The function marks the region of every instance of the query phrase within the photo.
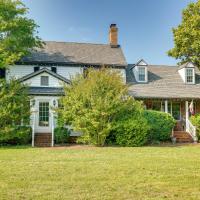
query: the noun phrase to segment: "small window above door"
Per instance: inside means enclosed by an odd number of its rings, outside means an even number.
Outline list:
[[[41,86],[49,86],[49,77],[47,76],[41,76]]]

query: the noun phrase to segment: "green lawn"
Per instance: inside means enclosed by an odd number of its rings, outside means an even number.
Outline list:
[[[125,148],[114,148],[109,147],[99,148],[92,147],[50,148],[32,148],[28,147],[4,148],[0,148],[0,199],[2,200],[45,199],[72,199],[83,200],[81,199],[104,200],[112,199],[119,200],[123,199],[128,200],[143,200],[148,199],[157,200],[166,199],[195,200],[200,199],[200,145],[195,146],[159,147]]]

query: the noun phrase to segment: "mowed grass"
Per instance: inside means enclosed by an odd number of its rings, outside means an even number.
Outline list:
[[[161,147],[124,148],[112,147],[106,147],[102,148],[98,147],[48,148],[34,148],[26,147],[0,148],[0,199],[4,200],[43,199],[65,199],[80,200],[84,199],[101,200],[107,200],[112,199],[119,200],[123,199],[128,200],[144,200],[148,199],[157,200],[166,199],[195,200],[200,199],[200,145],[193,145],[191,146]]]

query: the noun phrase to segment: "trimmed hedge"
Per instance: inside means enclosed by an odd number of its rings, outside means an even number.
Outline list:
[[[147,142],[148,136],[148,132],[149,128],[146,119],[141,115],[139,114],[137,115],[132,116],[128,119],[124,119],[115,123],[114,127],[111,132],[111,133],[107,138],[106,143],[109,144],[116,144],[122,146],[131,146],[133,147],[138,146],[142,146]]]
[[[122,119],[117,121],[114,126],[112,130],[110,135],[107,137],[106,142],[108,144],[114,144],[122,146],[142,146],[149,143],[170,141],[171,137],[171,133],[173,128],[175,124],[175,120],[174,119],[170,114],[162,112],[150,110],[145,110],[140,113],[132,115],[129,113],[127,113],[127,116],[123,116]]]
[[[170,114],[158,111],[149,110],[145,110],[144,112],[144,116],[148,123],[150,128],[148,132],[148,142],[150,143],[160,141],[166,141],[170,140],[172,130],[175,124],[175,120],[174,119]]]
[[[31,137],[32,131],[31,127],[21,126],[16,127],[10,126],[11,127],[7,127],[3,130],[0,130],[0,144],[3,145],[7,144],[14,145],[22,145],[29,144],[31,141]]]
[[[55,143],[58,144],[63,144],[68,142],[69,140],[70,134],[70,130],[68,128],[62,127],[56,127],[54,130]]]
[[[191,122],[195,127],[196,125],[196,132],[198,140],[200,140],[200,114],[196,114],[196,115],[190,117]]]

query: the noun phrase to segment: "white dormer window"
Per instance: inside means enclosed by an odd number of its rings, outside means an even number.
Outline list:
[[[146,83],[148,82],[148,64],[142,59],[138,61],[132,69],[136,80],[137,82]]]
[[[178,71],[182,79],[185,84],[195,84],[195,66],[192,64],[194,63],[188,62],[186,63],[185,63],[180,66],[179,67]]]
[[[146,72],[146,68],[144,67],[139,67],[138,70],[138,81],[143,82],[145,82],[146,78],[145,79]]]
[[[41,86],[49,86],[49,77],[47,76],[41,76]]]
[[[186,83],[194,83],[194,69],[192,68],[186,68]]]

